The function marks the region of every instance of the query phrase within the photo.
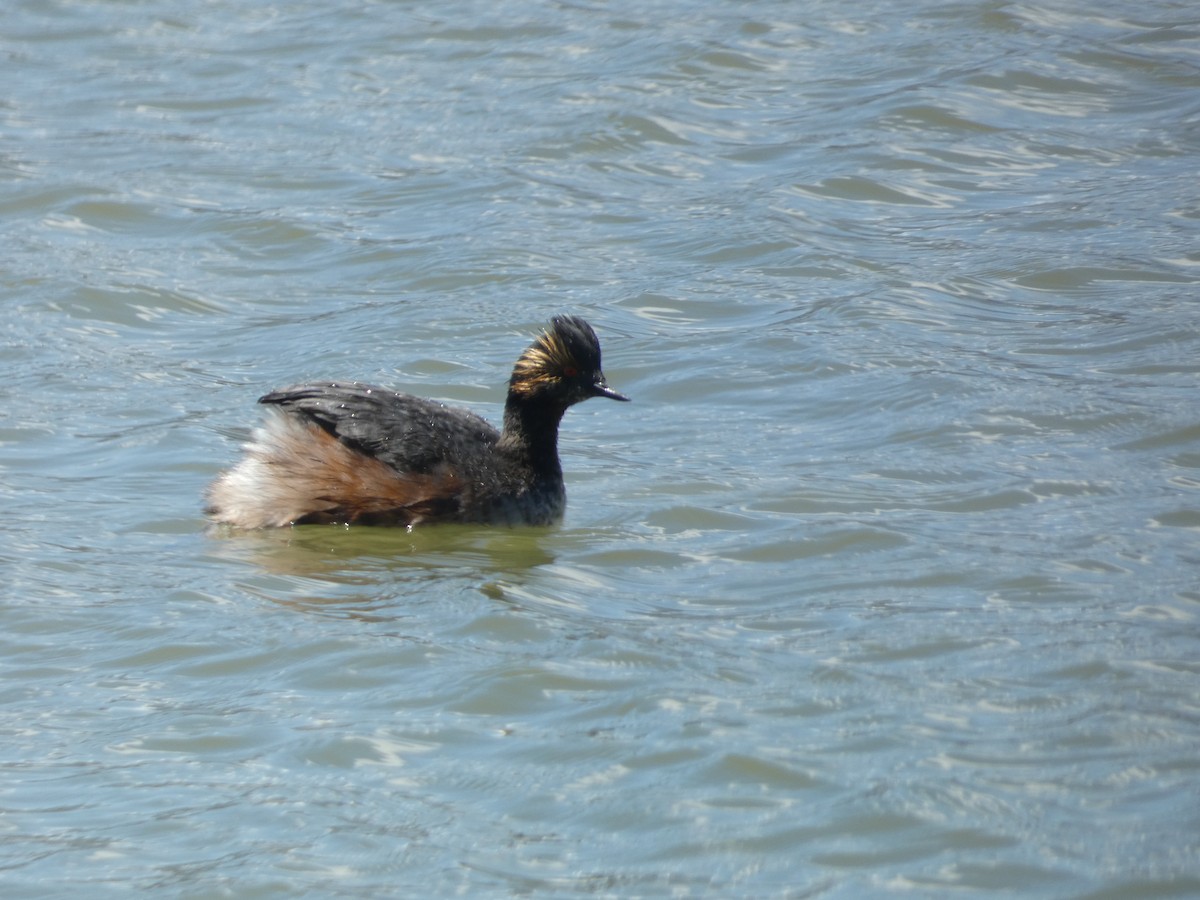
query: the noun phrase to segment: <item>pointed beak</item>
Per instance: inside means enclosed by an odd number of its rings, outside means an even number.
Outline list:
[[[599,375],[593,384],[592,389],[592,396],[599,397],[605,397],[615,400],[629,402],[630,398],[608,387],[607,383],[603,375]]]

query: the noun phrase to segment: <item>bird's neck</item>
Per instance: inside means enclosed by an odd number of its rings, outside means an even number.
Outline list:
[[[567,407],[534,398],[526,397],[510,392],[505,405],[503,428],[499,446],[539,467],[548,466],[559,471],[557,447],[558,428]]]

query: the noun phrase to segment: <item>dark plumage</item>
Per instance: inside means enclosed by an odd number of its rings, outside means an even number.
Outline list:
[[[259,400],[270,409],[263,427],[257,429],[243,459],[210,486],[206,513],[218,522],[248,528],[317,523],[412,525],[430,522],[451,522],[543,525],[559,521],[565,508],[565,494],[557,447],[558,426],[567,407],[594,396],[629,400],[608,387],[602,371],[599,342],[591,326],[579,317],[559,316],[518,359],[510,379],[501,433],[470,411],[370,385],[326,382],[305,383],[266,394]]]

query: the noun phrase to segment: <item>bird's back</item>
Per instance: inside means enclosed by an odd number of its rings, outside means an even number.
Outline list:
[[[347,446],[383,463],[400,473],[427,474],[442,465],[450,464],[469,472],[487,465],[500,433],[486,421],[467,410],[369,384],[326,382],[310,382],[274,391],[260,398],[259,402],[312,422]]]
[[[216,481],[209,493],[209,513],[224,522],[250,528],[300,524],[343,523],[407,525],[440,521],[487,521],[490,501],[481,495],[480,485],[495,485],[498,466],[495,448],[500,433],[483,419],[465,410],[362,383],[305,383],[269,393],[259,400],[275,411],[254,434],[243,461]]]

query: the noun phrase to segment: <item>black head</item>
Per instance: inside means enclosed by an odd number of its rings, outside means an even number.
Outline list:
[[[603,397],[623,401],[630,399],[608,387],[601,366],[601,352],[598,339],[592,327],[583,319],[571,315],[552,318],[550,325],[518,359],[510,381],[510,392],[518,396],[556,400],[565,407],[592,397]]]

